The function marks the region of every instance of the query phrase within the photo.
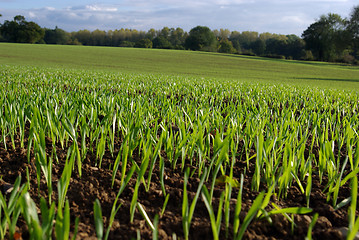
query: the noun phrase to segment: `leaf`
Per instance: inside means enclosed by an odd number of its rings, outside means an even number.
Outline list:
[[[245,232],[250,223],[257,214],[262,204],[265,192],[261,192],[256,198],[253,202],[253,203],[246,216],[239,230],[239,232],[237,236],[235,236],[235,239],[242,239]]]
[[[337,210],[345,206],[351,202],[351,197],[349,197],[343,200],[338,204],[335,206],[335,210]]]
[[[137,206],[141,214],[144,218],[146,221],[148,225],[151,229],[153,231],[155,231],[155,228],[151,221],[142,205],[138,202],[137,201]]]
[[[215,184],[216,186],[226,184],[231,184],[232,186],[233,187],[240,188],[240,184],[237,179],[232,178],[232,180],[229,176],[225,175],[223,175],[219,177],[215,180]]]
[[[102,212],[100,203],[98,199],[96,199],[94,203],[94,216],[95,224],[96,234],[98,238],[99,239],[101,240],[103,237],[103,225]]]
[[[210,217],[211,226],[213,235],[213,239],[218,240],[218,232],[217,225],[213,208],[210,195],[206,187],[204,186],[203,185],[201,195],[207,209]]]
[[[68,133],[70,135],[71,139],[75,141],[77,140],[76,137],[76,132],[73,126],[70,121],[66,116],[65,119],[61,122],[65,129]]]
[[[285,214],[283,213],[290,214],[307,214],[312,212],[313,210],[311,208],[301,207],[292,207],[288,208],[284,208],[276,210],[273,210],[268,213],[269,215],[269,216],[277,214]]]
[[[315,225],[319,215],[318,213],[315,213],[313,217],[312,221],[309,225],[307,235],[308,236],[304,239],[308,240],[311,240],[312,238],[312,230],[314,226]]]

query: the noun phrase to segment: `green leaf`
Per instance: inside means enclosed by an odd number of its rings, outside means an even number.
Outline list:
[[[235,208],[234,215],[233,228],[234,234],[235,236],[238,232],[239,227],[240,223],[239,215],[240,215],[242,204],[242,196],[243,186],[244,176],[245,175],[241,174],[241,179],[239,191],[237,197],[237,202]]]
[[[97,238],[101,240],[103,237],[103,225],[102,212],[101,205],[98,199],[96,199],[94,203],[94,215],[95,227]]]
[[[284,214],[282,213],[291,214],[307,214],[312,212],[313,210],[311,208],[301,207],[292,207],[288,208],[284,208],[276,210],[273,210],[268,213],[269,215],[269,216],[277,214]]]
[[[226,175],[223,175],[219,177],[215,180],[215,185],[218,185],[231,184],[232,188],[233,187],[239,188],[240,187],[240,183],[234,178],[231,179],[230,177]]]
[[[253,202],[253,203],[244,220],[239,230],[239,232],[237,236],[235,236],[235,239],[237,240],[242,239],[245,232],[250,223],[257,214],[262,204],[265,192],[261,192],[256,198]]]
[[[64,240],[67,239],[65,240],[69,239],[70,229],[70,212],[69,201],[67,200],[66,199],[64,211],[63,226]]]
[[[67,131],[70,136],[72,140],[76,141],[77,140],[76,137],[76,132],[73,126],[70,121],[66,116],[65,119],[64,118],[62,122],[61,120],[62,125],[63,125],[65,130]]]
[[[315,213],[313,217],[312,221],[309,225],[307,235],[306,240],[311,240],[312,238],[312,229],[314,228],[314,224],[315,225],[319,215],[318,213]]]
[[[202,198],[204,202],[210,216],[211,228],[212,228],[213,238],[214,240],[218,240],[218,232],[216,220],[213,208],[210,197],[210,195],[206,187],[204,185],[202,188]]]

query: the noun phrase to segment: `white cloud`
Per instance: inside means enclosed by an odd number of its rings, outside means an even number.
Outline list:
[[[32,12],[29,12],[29,17],[32,18],[36,18],[36,14]]]
[[[115,7],[109,7],[97,5],[87,5],[85,6],[86,10],[94,11],[103,12],[116,12],[118,9]]]
[[[295,24],[308,24],[308,20],[306,20],[304,16],[299,16],[289,15],[291,16],[286,16],[282,17],[281,21]]]
[[[172,27],[180,27],[187,31],[198,25],[204,25],[214,29],[227,28],[233,31],[253,31],[289,34],[293,33],[299,35],[322,14],[333,12],[343,15],[348,15],[354,4],[354,0],[269,0],[156,0],[126,0],[120,1],[108,0],[104,3],[93,3],[83,0],[76,1],[76,5],[71,5],[70,0],[63,0],[60,5],[58,1],[55,6],[50,6],[27,9],[5,9],[0,6],[0,12],[3,16],[0,20],[12,19],[16,15],[20,14],[44,27],[51,28],[57,26],[68,31],[76,31],[81,29],[96,30],[94,29],[109,30],[121,28],[129,28],[146,31],[151,28],[160,29],[165,26]],[[42,1],[48,6],[48,1]]]
[[[53,7],[46,7],[43,9],[45,9],[49,11],[55,11],[57,9]]]
[[[247,4],[250,3],[255,2],[253,1],[237,0],[214,0],[213,3],[213,4],[222,5],[235,5],[247,3]]]

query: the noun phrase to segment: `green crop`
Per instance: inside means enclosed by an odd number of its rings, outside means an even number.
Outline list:
[[[212,205],[211,204],[211,198],[209,193],[206,187],[202,187],[202,198],[205,204],[210,216],[211,225],[213,234],[213,239],[214,239],[218,240],[219,238],[221,224],[222,218],[222,210],[224,198],[224,192],[221,194],[220,201],[217,212],[217,216],[215,216],[214,210]]]
[[[30,175],[27,169],[27,182],[22,188],[16,180],[17,191],[13,191],[10,196],[0,195],[0,239],[14,233],[17,220],[21,215],[28,226],[30,238],[49,237],[53,233],[61,239],[67,239],[70,235],[70,204],[67,196],[72,177],[83,177],[83,162],[93,155],[93,161],[87,164],[101,168],[105,166],[104,159],[109,162],[112,190],[116,189],[115,182],[120,184],[111,212],[104,230],[100,201],[96,200],[94,204],[95,225],[98,238],[107,239],[124,198],[122,194],[130,182],[134,193],[129,204],[131,223],[137,216],[136,211],[141,214],[153,232],[153,237],[158,238],[161,218],[176,197],[167,186],[167,178],[173,170],[179,174],[179,181],[183,181],[181,214],[184,239],[191,237],[191,223],[196,213],[196,205],[202,201],[208,212],[208,219],[215,239],[223,237],[241,239],[252,221],[264,219],[270,222],[273,214],[281,214],[287,218],[295,231],[294,214],[310,214],[312,205],[311,194],[316,180],[323,184],[325,199],[337,209],[348,205],[350,238],[358,228],[358,219],[355,213],[358,193],[356,189],[359,170],[358,132],[359,124],[358,92],[278,84],[248,83],[232,77],[217,79],[178,75],[127,73],[0,65],[0,76],[4,84],[0,90],[0,140],[6,149],[26,148],[29,165],[33,165],[36,172],[38,189],[47,189],[47,201],[41,199],[38,207],[29,195]],[[151,192],[153,186],[158,186],[162,208],[150,218],[142,204],[140,191]],[[279,200],[285,200],[289,189],[296,187],[306,203],[303,207],[280,207],[270,202],[275,195]],[[252,189],[256,196],[244,219],[239,219],[245,209],[242,205],[243,191]],[[339,197],[339,191],[352,184],[351,196]],[[61,177],[54,179],[52,167],[61,163]],[[312,68],[303,67],[309,77],[320,68],[316,64]],[[190,179],[199,178],[192,195],[189,190]],[[58,153],[60,149],[68,154],[61,160]],[[330,72],[341,75],[328,67],[321,66]],[[41,212],[41,220],[36,210],[36,206]],[[349,69],[350,75],[358,70]],[[284,78],[285,73],[277,75]],[[310,239],[311,229],[307,231]],[[216,195],[220,188],[221,195]]]
[[[356,236],[359,230],[359,217],[355,218],[355,214],[357,207],[358,185],[358,181],[357,176],[356,176],[352,178],[351,183],[351,204],[348,210],[349,212],[349,229],[347,239],[355,239]]]
[[[347,90],[358,89],[358,67],[315,62],[290,61],[249,56],[220,54],[191,51],[186,51],[151,49],[75,46],[48,45],[38,44],[37,45],[0,43],[0,64],[19,65],[65,69],[78,69],[92,71],[122,72],[128,74],[138,73],[146,75],[150,74],[159,76],[168,75],[172,78],[183,77],[211,78],[211,80],[222,79],[233,81],[251,82],[268,83],[279,86],[284,83],[302,87],[308,86],[322,88],[347,89]],[[95,56],[101,56],[100,60]]]
[[[185,236],[186,239],[188,239],[189,232],[193,215],[194,213],[195,208],[199,195],[201,192],[205,177],[205,174],[203,174],[201,179],[199,183],[197,191],[193,199],[191,204],[189,205],[187,190],[187,186],[189,174],[189,168],[187,168],[185,172],[184,179],[183,201],[182,210],[182,216],[183,220],[182,221],[183,229]]]
[[[13,189],[15,189],[15,191],[13,190],[8,201],[6,201],[6,197],[0,192],[0,239],[4,239],[7,229],[8,227],[10,236],[14,236],[16,224],[20,214],[20,206],[17,201],[20,201],[22,197],[22,190],[26,187],[22,186],[20,189],[21,176],[19,176],[16,180],[14,184]]]

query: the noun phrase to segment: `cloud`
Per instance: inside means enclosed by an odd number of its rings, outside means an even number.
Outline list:
[[[53,7],[46,7],[43,9],[50,11],[55,11],[57,9]]]
[[[104,5],[92,4],[94,5],[87,5],[71,7],[68,7],[67,10],[80,11],[85,11],[106,12],[114,12],[118,11],[118,8],[112,6],[108,6]]]
[[[86,5],[86,9],[90,10],[91,11],[107,12],[116,12],[118,9],[114,7],[107,7],[96,5]]]
[[[91,4],[87,1],[76,1],[77,5],[71,5],[70,0],[65,0],[53,6],[45,6],[28,9],[4,9],[0,6],[0,13],[4,14],[1,20],[10,19],[19,14],[24,16],[29,20],[37,22],[41,27],[53,28],[57,26],[67,31],[77,31],[81,29],[96,30],[94,29],[109,30],[128,28],[147,31],[151,28],[160,29],[165,26],[172,27],[180,27],[187,31],[198,25],[208,26],[212,29],[228,28],[232,31],[253,31],[300,35],[318,17],[329,12],[335,12],[341,15],[344,13],[348,15],[354,3],[349,0],[264,0],[170,0],[124,0],[120,1],[108,0],[104,3],[99,2]],[[12,0],[0,0],[2,2]],[[43,0],[44,4],[50,4]]]

